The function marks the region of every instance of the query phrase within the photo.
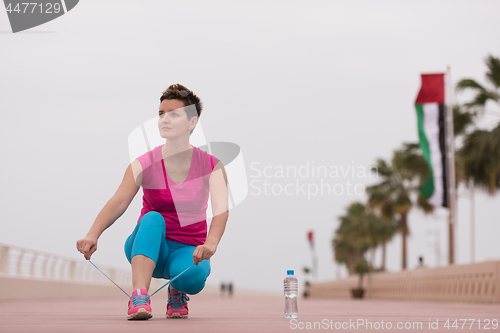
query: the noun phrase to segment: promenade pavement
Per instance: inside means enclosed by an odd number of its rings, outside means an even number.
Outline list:
[[[201,332],[205,333],[218,332],[286,332],[309,331],[375,332],[400,331],[437,332],[500,332],[498,322],[500,314],[500,304],[477,304],[374,300],[332,299],[307,299],[299,298],[299,317],[295,320],[286,319],[283,314],[284,296],[277,294],[237,293],[231,298],[209,293],[191,296],[189,318],[185,319],[165,319],[166,294],[152,296],[153,318],[146,321],[126,321],[126,313],[128,300],[125,294],[122,298],[100,299],[95,301],[74,299],[62,300],[34,300],[0,301],[0,333],[43,332],[135,332]],[[450,328],[444,327],[448,319]],[[451,326],[456,319],[456,327]],[[468,319],[465,325],[462,319]]]

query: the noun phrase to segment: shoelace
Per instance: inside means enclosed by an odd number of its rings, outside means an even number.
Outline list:
[[[190,268],[194,266],[194,264],[193,264],[187,268],[183,271],[174,277],[172,278],[166,283],[149,296],[151,297],[162,289],[168,285],[176,279]],[[108,279],[126,295],[130,298],[132,297],[127,293],[110,278],[101,270],[93,263],[92,263],[90,259],[87,261],[90,263],[100,272]]]
[[[133,306],[146,305],[149,303],[149,300],[147,295],[135,295],[137,296],[132,296],[132,300],[131,302]]]
[[[182,308],[185,303],[190,300],[188,296],[184,293],[178,292],[178,293],[174,295],[169,292],[169,295],[168,304],[170,304],[172,308]]]

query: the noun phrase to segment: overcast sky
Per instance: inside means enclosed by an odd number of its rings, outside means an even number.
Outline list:
[[[128,165],[128,136],[137,126],[156,116],[161,92],[174,82],[184,84],[202,98],[204,109],[201,119],[206,140],[237,143],[242,149],[250,192],[244,201],[230,211],[227,230],[212,261],[212,272],[207,283],[213,285],[229,279],[239,288],[280,291],[287,269],[296,269],[299,280],[304,281],[302,267],[310,265],[311,256],[306,239],[307,230],[315,231],[320,281],[335,279],[337,269],[331,245],[339,217],[351,202],[366,201],[366,195],[347,194],[348,181],[359,190],[377,181],[374,175],[338,177],[279,177],[273,173],[280,168],[310,166],[367,169],[379,158],[388,158],[402,143],[418,141],[414,101],[420,87],[420,73],[444,72],[451,65],[451,82],[468,77],[484,82],[484,58],[489,54],[500,56],[499,1],[170,1],[86,0],[62,17],[27,31],[12,34],[6,12],[0,10],[0,88],[2,176],[0,242],[80,258],[74,243],[85,235],[102,207],[115,192]],[[421,254],[430,267],[437,264],[431,232],[440,231],[441,264],[447,263],[447,211],[440,209],[432,216],[425,216],[414,208],[409,215],[410,236],[408,251],[409,268],[415,267]],[[139,217],[142,200],[140,191],[125,214],[101,236],[93,262],[128,269],[122,245]],[[476,193],[476,261],[500,259],[498,212],[499,198]],[[465,189],[459,190],[456,262],[470,263],[470,206]],[[401,239],[397,236],[387,247],[387,266],[392,272],[401,269]],[[345,186],[344,194],[305,195],[296,187],[321,185],[321,180],[329,186]],[[489,112],[479,125],[489,129],[500,120],[498,106],[488,105]],[[287,185],[297,191],[290,195],[264,195],[264,180],[277,191]],[[259,173],[265,169],[274,174],[267,178]]]

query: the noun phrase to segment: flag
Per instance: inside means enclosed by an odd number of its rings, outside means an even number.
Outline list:
[[[415,105],[417,114],[420,145],[424,157],[430,169],[430,175],[421,189],[422,195],[427,199],[429,203],[435,206],[439,206],[448,207],[448,193],[447,170],[446,145],[446,122],[445,93],[444,74],[421,74],[422,85],[416,100]]]
[[[313,231],[309,231],[307,236],[309,243],[311,247],[311,250],[314,250],[314,242]]]

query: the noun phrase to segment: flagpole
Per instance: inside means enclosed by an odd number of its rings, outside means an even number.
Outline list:
[[[448,222],[449,226],[449,263],[450,265],[455,263],[454,231],[456,223],[456,194],[455,187],[456,189],[455,180],[455,153],[454,140],[453,117],[452,89],[451,78],[451,69],[449,65],[447,67],[447,79],[449,88],[447,111],[447,133],[448,149],[447,156],[448,164],[448,191],[449,195],[448,198],[449,220]]]
[[[475,225],[474,227],[475,221],[474,192],[474,188],[475,187],[471,186],[469,191],[470,193],[470,213],[471,225],[470,229],[471,237],[471,257],[470,261],[475,263]]]

